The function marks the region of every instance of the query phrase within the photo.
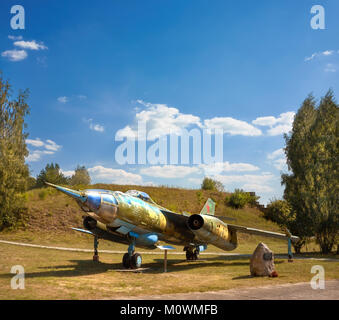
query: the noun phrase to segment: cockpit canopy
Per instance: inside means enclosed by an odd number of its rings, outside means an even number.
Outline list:
[[[141,191],[135,190],[129,190],[125,193],[131,196],[133,196],[139,198],[144,201],[151,203],[155,203],[147,193]]]

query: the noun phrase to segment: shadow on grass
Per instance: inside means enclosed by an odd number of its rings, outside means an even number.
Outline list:
[[[50,266],[38,267],[43,271],[31,272],[25,272],[25,278],[37,278],[60,277],[74,277],[100,274],[111,271],[115,271],[118,272],[124,270],[122,264],[123,263],[113,263],[95,262],[91,260],[68,260],[72,263],[68,265]],[[183,259],[170,259],[167,263],[167,273],[176,272],[184,272],[188,270],[205,268],[208,267],[224,267],[227,272],[227,267],[238,266],[249,266],[249,259],[246,257],[237,257],[219,256],[217,257],[211,258],[204,257],[195,261],[191,261],[189,262]],[[141,271],[135,270],[130,272],[140,272],[148,274],[162,274],[164,269],[163,259],[154,259],[153,262],[143,264],[141,268],[146,269]],[[12,278],[14,274],[1,274],[0,278]],[[274,263],[281,263],[284,261],[277,261]]]
[[[243,275],[245,276],[240,276],[232,278],[232,280],[236,280],[249,279],[253,279],[254,277],[250,275]]]

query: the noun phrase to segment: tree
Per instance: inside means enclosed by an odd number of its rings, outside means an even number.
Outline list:
[[[215,180],[211,178],[205,177],[201,185],[201,189],[204,190],[210,190],[215,191],[224,192],[224,188],[222,183],[219,181]]]
[[[292,209],[291,205],[285,200],[271,200],[267,206],[264,211],[264,216],[265,218],[274,222],[278,224],[283,229],[287,228],[292,234],[299,234],[299,225],[296,219],[296,213]],[[300,241],[296,242],[291,242],[294,248],[296,253],[300,253],[302,248],[306,243],[307,237],[303,237]]]
[[[307,237],[315,235],[323,253],[331,252],[338,230],[338,204],[337,200],[338,188],[338,106],[334,99],[332,91],[329,91],[321,101],[317,109],[315,101],[311,95],[305,99],[294,120],[292,131],[290,135],[285,135],[286,146],[285,151],[288,167],[292,174],[282,174],[282,184],[285,185],[284,198],[290,205],[295,214],[293,225],[295,232],[301,239],[301,243],[305,243]]]
[[[70,180],[70,182],[71,185],[79,185],[83,184],[84,185],[88,185],[91,183],[91,179],[89,175],[88,171],[85,166],[79,166],[79,164],[75,170],[74,176],[73,174]]]
[[[11,100],[11,87],[8,81],[4,81],[0,72],[0,230],[7,227],[15,227],[25,211],[25,200],[24,193],[27,187],[27,180],[29,176],[29,169],[25,162],[25,157],[29,156],[25,141],[28,135],[25,131],[26,126],[25,121],[25,117],[29,112],[29,107],[26,101],[28,97],[28,90],[20,91],[17,100]]]
[[[239,189],[235,189],[233,193],[225,198],[225,204],[232,207],[237,209],[244,208],[246,204],[255,205],[259,197],[252,195],[248,192],[243,191],[245,190]]]
[[[309,167],[309,171],[313,178],[312,183],[305,194],[306,200],[309,204],[311,215],[314,219],[315,229],[314,229],[317,241],[320,246],[323,253],[330,253],[335,243],[339,228],[338,196],[339,192],[338,160],[339,148],[339,107],[334,98],[333,92],[330,90],[321,101],[317,111],[317,116],[311,129],[310,136],[311,151],[312,157]]]
[[[44,169],[42,169],[37,177],[37,187],[44,187],[45,185],[45,181],[55,184],[69,184],[69,179],[62,174],[60,167],[56,162],[55,164],[51,163],[52,164],[47,164]]]

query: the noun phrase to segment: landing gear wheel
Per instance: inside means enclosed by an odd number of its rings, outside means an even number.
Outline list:
[[[186,253],[186,259],[189,261],[193,260],[193,252],[189,250],[187,250]]]
[[[123,257],[122,263],[124,267],[124,268],[129,269],[131,265],[131,260],[128,253],[125,253]]]
[[[140,254],[138,253],[134,253],[136,254],[133,254],[130,260],[130,264],[132,269],[137,269],[141,267],[142,262],[142,258]]]
[[[197,250],[196,249],[193,253],[192,258],[192,260],[197,260],[198,258],[198,254],[199,254]]]

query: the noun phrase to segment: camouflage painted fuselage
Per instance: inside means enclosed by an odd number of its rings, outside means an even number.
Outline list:
[[[158,241],[164,241],[169,243],[187,246],[192,246],[212,244],[224,250],[232,250],[236,248],[237,244],[236,233],[229,231],[227,224],[216,218],[210,215],[201,215],[203,218],[203,226],[198,230],[190,227],[188,221],[191,216],[172,212],[156,204],[150,199],[144,200],[130,194],[117,191],[101,190],[85,190],[87,201],[83,203],[79,202],[80,206],[89,208],[88,215],[100,222],[99,227],[117,236],[121,236],[123,240],[131,236],[135,236],[140,239],[136,244],[138,246],[154,247]]]

